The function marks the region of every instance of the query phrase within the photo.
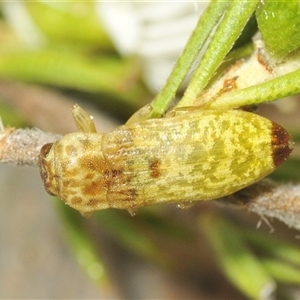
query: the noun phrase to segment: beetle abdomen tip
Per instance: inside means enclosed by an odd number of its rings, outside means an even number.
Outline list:
[[[293,149],[291,146],[292,144],[291,140],[291,136],[289,134],[284,128],[277,124],[273,122],[272,125],[272,138],[273,158],[274,164],[276,167],[283,163],[289,156]]]

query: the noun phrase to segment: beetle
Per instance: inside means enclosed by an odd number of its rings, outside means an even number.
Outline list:
[[[61,198],[65,203],[83,213],[109,208],[127,209],[131,210],[152,204],[173,202],[178,203],[216,199],[233,193],[256,182],[270,173],[288,157],[292,150],[289,133],[279,125],[259,115],[241,110],[208,110],[188,108],[178,112],[175,111],[164,118],[133,121],[118,127],[110,133],[97,133],[92,118],[79,105],[73,105],[72,112],[79,131],[69,134],[52,144],[47,144],[42,147],[39,159],[40,170],[46,191]]]

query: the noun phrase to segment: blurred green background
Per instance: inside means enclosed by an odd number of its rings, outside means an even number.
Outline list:
[[[77,212],[66,206],[59,200],[47,195],[43,188],[38,169],[0,166],[0,193],[1,213],[0,298],[108,298],[229,299],[268,298],[271,290],[276,290],[276,296],[292,299],[300,298],[300,253],[299,232],[275,220],[270,220],[273,231],[263,219],[242,209],[238,210],[220,205],[213,201],[198,204],[188,209],[179,209],[174,205],[161,205],[140,209],[137,215],[133,217],[126,211],[107,210],[97,212],[90,218],[84,218]],[[155,94],[147,66],[157,63],[162,67],[162,73],[166,73],[163,62],[165,57],[179,55],[180,47],[173,44],[178,51],[169,55],[165,47],[150,59],[141,49],[150,49],[154,44],[143,44],[143,39],[151,40],[150,30],[140,37],[136,52],[122,53],[104,26],[100,11],[104,9],[98,2],[29,2],[1,3],[0,36],[0,114],[5,125],[20,127],[37,127],[43,130],[64,134],[76,130],[70,111],[71,104],[78,102],[93,115],[99,132],[106,132],[123,123],[139,108],[151,101]],[[299,135],[299,96],[273,104],[262,105],[259,111],[289,130],[297,142]],[[181,4],[177,12],[171,15],[175,3],[170,3],[165,18],[152,20],[146,12],[154,11],[155,3],[135,6],[128,3],[123,12],[132,10],[133,16],[144,16],[144,25],[152,22],[159,27],[168,19],[171,24],[190,19],[196,20],[199,14],[191,4]],[[277,180],[299,180],[299,153],[296,146],[293,158],[271,175]],[[181,34],[187,39],[194,22]],[[116,9],[116,23],[123,13]]]

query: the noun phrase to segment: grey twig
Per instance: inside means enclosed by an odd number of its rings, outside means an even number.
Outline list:
[[[282,184],[266,179],[259,181],[259,182],[217,201],[239,207],[244,207],[253,212],[263,217],[273,217],[280,220],[289,226],[300,230],[300,184]],[[25,165],[38,166],[38,158],[41,147],[45,144],[53,142],[61,137],[60,135],[55,135],[51,133],[46,133],[37,129],[22,129],[4,128],[0,122],[0,163],[9,163],[17,165]]]
[[[275,218],[280,220],[290,227],[300,230],[300,184],[284,184],[272,181],[267,178],[256,183],[233,194],[223,198],[220,201],[240,206],[243,206],[249,210],[263,217],[268,217]]]
[[[62,136],[50,133],[46,133],[38,129],[24,129],[4,128],[0,120],[0,163],[8,163],[18,165],[25,165],[38,166],[38,159],[39,153],[41,148],[44,144],[53,142]]]

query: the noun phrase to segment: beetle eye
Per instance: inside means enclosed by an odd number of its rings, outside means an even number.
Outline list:
[[[46,158],[47,157],[49,153],[51,148],[52,148],[53,143],[48,143],[46,144],[42,147],[40,151],[40,155],[42,158]]]
[[[51,195],[55,196],[56,194],[53,193],[51,189],[52,185],[51,182],[51,178],[49,178],[49,170],[48,166],[47,157],[53,145],[53,143],[48,143],[43,146],[40,151],[39,160],[40,171],[41,177],[44,183],[44,186],[47,192]]]

